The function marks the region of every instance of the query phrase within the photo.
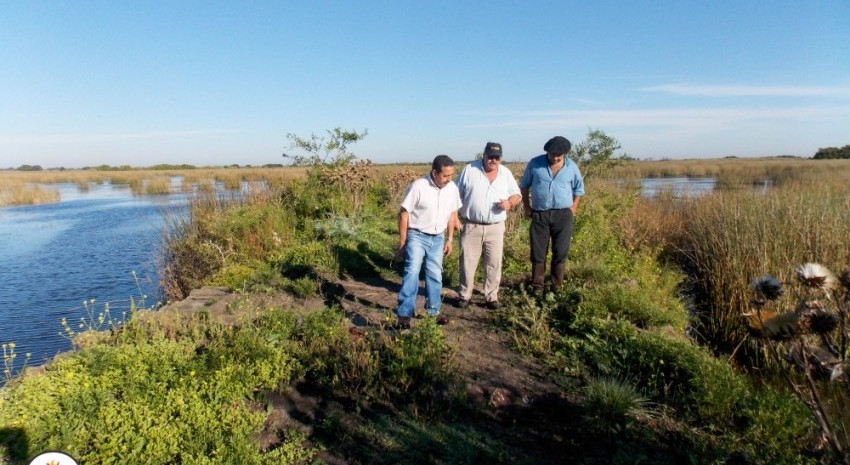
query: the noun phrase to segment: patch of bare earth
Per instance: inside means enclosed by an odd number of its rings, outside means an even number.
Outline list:
[[[587,464],[587,451],[580,452],[582,445],[578,426],[581,421],[576,401],[565,396],[564,390],[546,378],[545,371],[537,360],[521,356],[510,348],[508,338],[490,324],[491,312],[474,304],[464,309],[456,307],[454,293],[448,290],[441,311],[450,318],[450,323],[443,327],[447,340],[456,350],[456,361],[466,390],[463,404],[450,422],[463,423],[511,452],[495,461],[501,463],[562,463],[567,458],[583,454]],[[193,313],[204,312],[212,319],[234,323],[247,311],[273,306],[298,310],[314,311],[336,303],[351,321],[353,334],[368,331],[393,331],[386,329],[393,321],[399,283],[376,278],[370,281],[343,280],[324,286],[325,299],[297,299],[287,295],[236,295],[217,288],[204,288],[193,292],[188,298],[160,309],[158,319],[183,318]],[[351,430],[380,416],[397,414],[393,406],[377,405],[366,408],[347,404],[345,400],[324,398],[308,386],[297,386],[284,393],[265,393],[265,403],[272,411],[260,440],[262,448],[274,447],[281,441],[285,430],[295,428],[325,445],[335,442],[335,438],[322,437],[324,430],[317,425],[332,417],[337,430]],[[383,444],[360,444],[354,447],[341,441],[338,449],[327,448],[320,456],[322,463],[347,464],[374,462]],[[449,462],[425,457],[421,463],[432,461]],[[424,301],[420,295],[417,308],[423,308]]]

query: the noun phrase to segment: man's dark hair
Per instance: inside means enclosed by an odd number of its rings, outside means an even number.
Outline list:
[[[548,141],[544,146],[544,151],[548,153],[552,153],[558,155],[564,155],[570,152],[571,148],[571,144],[569,140],[561,136],[555,136]]]
[[[432,161],[432,171],[436,171],[441,172],[444,167],[450,166],[454,166],[454,162],[449,156],[445,155],[439,155]]]

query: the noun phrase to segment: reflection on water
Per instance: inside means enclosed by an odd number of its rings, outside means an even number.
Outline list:
[[[664,178],[645,178],[641,180],[641,186],[642,194],[647,197],[654,197],[662,193],[669,193],[677,198],[689,196],[697,196],[706,194],[712,192],[715,187],[715,179],[710,177],[703,178],[683,177],[666,177]]]
[[[107,304],[114,319],[130,309],[130,298],[138,302],[143,295],[147,306],[153,305],[160,299],[156,262],[162,239],[163,215],[167,210],[173,214],[185,209],[185,197],[180,194],[165,196],[133,196],[128,187],[106,184],[90,185],[88,190],[81,191],[73,184],[54,185],[60,192],[61,200],[55,204],[0,208],[0,343],[14,342],[18,365],[22,363],[26,353],[31,353],[30,365],[39,365],[59,352],[70,349],[70,342],[62,336],[61,318],[66,318],[73,329],[78,330],[81,318],[87,314],[82,302],[94,299],[94,314],[103,312]]]

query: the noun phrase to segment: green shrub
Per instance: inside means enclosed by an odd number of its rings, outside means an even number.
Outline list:
[[[667,302],[656,300],[652,294],[635,285],[625,285],[617,283],[598,285],[584,293],[582,304],[583,308],[599,315],[610,314],[611,316],[624,318],[642,328],[665,326],[672,326],[681,332],[684,328],[688,317],[681,305],[671,305]]]
[[[812,420],[810,414],[799,400],[788,393],[781,392],[768,386],[763,386],[744,406],[744,410],[740,415],[745,421],[741,437],[735,444],[736,448],[747,451],[753,456],[763,458],[764,463],[780,463],[795,464],[816,463],[815,457],[803,457],[800,450],[809,445],[812,438],[816,437],[815,433],[817,427]]]
[[[307,276],[303,277],[284,281],[283,289],[295,296],[302,298],[317,296],[321,294],[321,282],[314,278]]]
[[[43,374],[25,377],[16,384],[3,391],[3,401],[0,405],[0,425],[21,427],[30,441],[29,450],[63,449],[76,457],[83,463],[246,463],[265,463],[254,441],[254,435],[262,426],[264,414],[253,409],[244,399],[252,394],[257,377],[267,384],[271,381],[261,368],[281,359],[263,361],[254,359],[247,370],[234,363],[223,363],[214,370],[196,359],[194,344],[160,340],[141,344],[113,347],[101,346],[55,362]],[[287,376],[278,370],[276,382]],[[269,355],[264,352],[255,352],[251,355]]]
[[[426,400],[433,400],[435,395],[453,385],[457,380],[457,369],[453,360],[453,349],[448,343],[441,329],[432,317],[418,322],[415,330],[387,342],[385,357],[381,366],[385,371],[384,380],[396,394]]]
[[[593,370],[605,376],[633,378],[654,401],[668,404],[698,417],[722,423],[730,419],[740,406],[739,402],[747,396],[747,385],[742,376],[734,372],[731,366],[715,358],[706,350],[685,339],[677,339],[651,331],[641,331],[622,321],[596,319],[574,327],[585,335],[578,335],[579,341],[567,346],[578,349],[580,358]]]
[[[325,243],[317,241],[301,242],[278,252],[269,259],[270,265],[284,276],[291,278],[298,278],[308,275],[335,275],[337,268],[337,262],[328,249]]]
[[[300,344],[299,358],[309,381],[313,384],[333,393],[343,395],[347,392],[354,397],[373,398],[382,397],[385,387],[381,385],[379,374],[380,355],[371,336],[352,337],[348,330],[349,325],[340,311],[325,310],[305,316],[295,335]]]
[[[269,337],[251,323],[239,328],[224,328],[210,325],[205,332],[182,331],[192,336],[171,340],[159,338],[143,339],[144,332],[136,332],[136,338],[122,337],[124,343],[117,345],[103,344],[54,361],[42,372],[19,378],[0,391],[0,430],[20,430],[25,438],[4,438],[11,443],[8,453],[25,458],[31,451],[58,449],[67,451],[84,463],[211,463],[262,464],[273,458],[289,458],[292,463],[309,460],[312,453],[291,440],[271,451],[260,452],[255,437],[262,427],[266,414],[256,409],[249,400],[257,389],[276,387],[290,380],[298,368],[288,351],[293,347],[279,339]]]
[[[211,285],[225,287],[234,290],[243,290],[253,281],[256,274],[256,269],[248,265],[237,263],[233,263],[225,266],[217,271],[206,281]]]
[[[403,398],[407,401],[429,403],[434,400],[434,394],[446,389],[456,381],[457,374],[452,356],[453,352],[441,330],[431,318],[419,321],[414,330],[393,338],[379,337],[377,333],[354,334],[349,331],[350,325],[339,311],[325,310],[305,317],[299,329],[297,337],[302,346],[299,358],[311,383],[339,395],[351,397],[359,400]]]

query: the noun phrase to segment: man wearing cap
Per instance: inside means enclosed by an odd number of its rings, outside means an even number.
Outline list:
[[[398,297],[397,326],[402,329],[409,328],[414,311],[419,287],[419,275],[424,262],[425,269],[426,311],[435,318],[438,324],[447,324],[449,320],[445,315],[439,315],[441,301],[443,256],[451,254],[454,229],[454,225],[457,221],[457,211],[461,204],[457,186],[452,180],[455,170],[453,160],[446,155],[438,155],[433,161],[430,173],[412,182],[405,193],[398,216],[399,238],[399,253],[404,252],[406,258],[401,287]],[[448,228],[448,236],[446,241],[444,234]]]
[[[550,242],[552,246],[551,271],[551,287],[554,292],[558,291],[564,280],[565,264],[570,246],[574,222],[581,197],[584,193],[584,182],[578,166],[565,155],[571,150],[571,143],[565,137],[555,136],[544,145],[545,154],[534,157],[529,162],[519,183],[525,215],[532,219],[530,231],[532,274],[532,285],[536,293],[541,293],[543,289],[545,270],[545,264]]]
[[[468,306],[473,292],[475,272],[483,252],[484,258],[484,284],[483,291],[486,308],[495,309],[499,307],[498,294],[501,278],[504,236],[507,213],[521,202],[520,189],[510,170],[501,164],[503,154],[501,143],[487,142],[482,159],[466,165],[457,179],[457,183],[462,202],[459,214],[461,226],[460,243],[460,284],[458,294],[458,306],[464,308]]]

